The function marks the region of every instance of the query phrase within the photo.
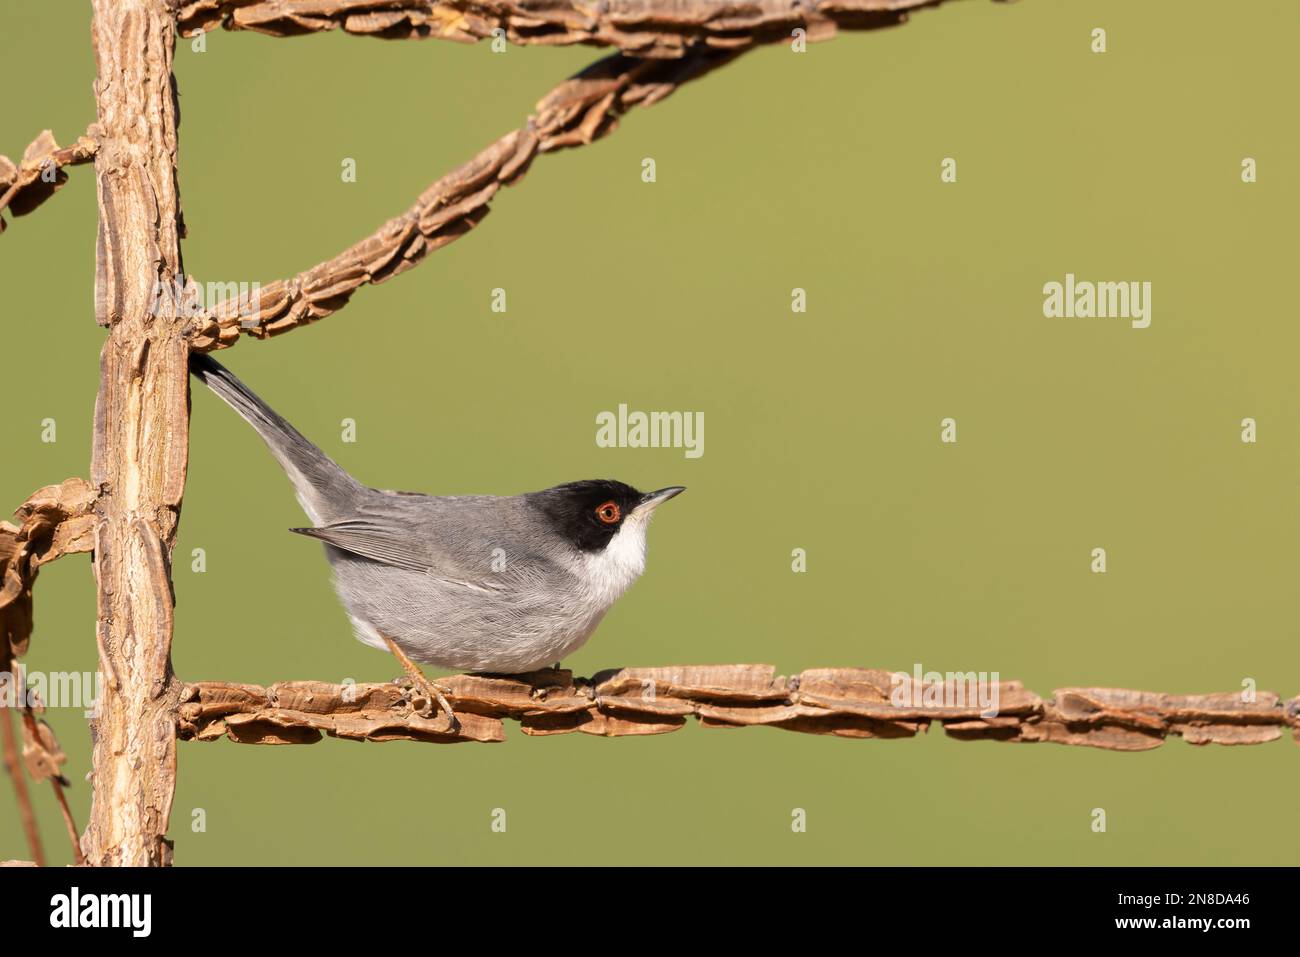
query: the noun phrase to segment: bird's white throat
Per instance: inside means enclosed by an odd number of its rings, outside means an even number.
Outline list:
[[[650,512],[639,513],[633,512],[603,550],[583,555],[583,569],[592,598],[604,605],[612,604],[631,586],[644,571],[646,558],[647,540],[646,534],[650,519]]]

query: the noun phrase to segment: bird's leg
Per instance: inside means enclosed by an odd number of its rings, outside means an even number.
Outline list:
[[[453,733],[460,731],[460,723],[441,689],[427,678],[419,668],[392,639],[381,633],[382,638],[390,651],[398,661],[407,675],[412,679],[416,686],[437,703],[450,722],[450,728]]]

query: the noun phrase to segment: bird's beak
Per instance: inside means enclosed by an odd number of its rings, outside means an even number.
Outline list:
[[[634,511],[638,513],[651,513],[662,503],[685,491],[685,487],[679,486],[674,486],[643,494]]]

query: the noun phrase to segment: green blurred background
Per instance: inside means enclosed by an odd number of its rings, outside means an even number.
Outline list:
[[[1287,696],[1300,692],[1295,545],[1299,536],[1296,275],[1298,11],[1294,0],[1258,0],[1231,13],[1210,0],[1029,0],[1013,6],[966,0],[918,14],[907,27],[755,52],[643,112],[593,147],[541,158],[477,231],[314,327],[269,342],[243,341],[221,359],[365,483],[426,491],[513,493],[589,476],[691,488],[656,520],[646,575],[569,665],[582,674],[616,666],[767,661],[786,674],[817,665],[997,671],[1040,693],[1086,683],[1177,692],[1236,691],[1246,677]],[[178,864],[457,863],[1300,864],[1299,753],[1291,740],[1250,748],[1193,748],[1176,739],[1151,754],[953,742],[937,730],[911,741],[853,741],[766,730],[682,732],[644,739],[529,738],[509,724],[503,746],[324,743],[295,749],[183,743],[171,833]],[[186,269],[201,281],[271,281],[331,256],[406,207],[427,184],[521,121],[544,92],[602,52],[317,36],[287,40],[220,32],[177,47]],[[304,522],[285,479],[255,435],[214,397],[195,389],[189,481],[176,556],[176,670],[183,679],[387,681],[395,663],[353,641],[317,546],[284,530]],[[61,194],[0,239],[6,410],[0,421],[0,502],[7,511],[40,485],[87,473],[100,331],[92,320],[95,181],[80,168]],[[94,117],[87,3],[4,4],[0,148],[14,157],[46,125],[68,144]],[[41,571],[30,669],[94,669],[94,585],[85,555]],[[596,448],[594,415],[625,401],[633,409],[701,410],[706,414],[705,454]],[[1042,318],[1042,285],[1065,276],[1153,282],[1153,324]],[[79,710],[49,714],[67,752],[77,823],[87,820],[89,737]],[[0,858],[27,857],[9,786],[0,787]],[[70,857],[49,793],[36,797],[52,861]],[[1108,548],[1108,574],[1089,573],[1090,549]],[[960,442],[940,445],[939,421],[956,417]],[[1242,417],[1258,418],[1259,444],[1239,441]],[[939,183],[942,157],[958,159],[959,182]],[[1089,32],[1106,27],[1110,52],[1092,55]],[[1242,157],[1258,159],[1259,183],[1240,182]],[[794,286],[808,289],[808,313],[790,313]],[[508,313],[489,311],[492,288],[507,289]],[[790,572],[794,547],[808,549],[807,574]],[[808,833],[791,833],[792,808],[808,811]],[[41,443],[41,419],[57,419],[57,443]],[[357,420],[358,442],[340,441],[342,418]],[[641,182],[642,158],[656,159],[658,182]],[[1091,832],[1094,807],[1108,812],[1108,833]],[[341,182],[343,158],[357,160],[358,182]],[[490,830],[493,808],[507,810],[507,833]],[[206,549],[207,572],[190,571],[192,549]]]

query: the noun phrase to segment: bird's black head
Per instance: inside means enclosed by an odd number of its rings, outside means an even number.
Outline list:
[[[613,480],[586,480],[561,485],[532,494],[529,498],[547,519],[553,531],[583,552],[602,551],[631,517],[644,517],[659,504],[685,490],[681,487],[672,487],[649,493],[643,493],[624,483]]]

